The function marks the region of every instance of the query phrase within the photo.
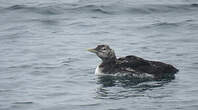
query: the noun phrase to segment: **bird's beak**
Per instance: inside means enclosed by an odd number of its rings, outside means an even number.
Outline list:
[[[88,51],[93,53],[97,53],[98,52],[94,49],[87,49]]]

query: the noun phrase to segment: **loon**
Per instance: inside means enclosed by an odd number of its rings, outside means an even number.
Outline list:
[[[142,78],[150,78],[154,79],[169,78],[174,78],[175,73],[179,72],[178,71],[178,69],[177,69],[173,66],[172,65],[157,61],[152,61],[146,60],[142,58],[132,55],[131,55],[124,57],[116,58],[116,56],[114,50],[112,49],[107,45],[98,45],[96,48],[92,49],[88,49],[88,51],[89,51],[96,54],[102,61],[102,63],[96,67],[95,74],[98,75],[107,75],[112,74],[114,75],[118,73],[121,74],[125,74],[129,75],[133,77]]]

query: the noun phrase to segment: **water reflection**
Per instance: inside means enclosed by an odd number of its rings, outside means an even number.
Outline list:
[[[107,76],[102,76],[98,77],[98,79],[97,83],[102,85],[104,87],[120,86],[125,87],[131,87],[139,85],[139,84],[144,83],[148,84],[148,82],[153,82],[160,83],[160,85],[164,85],[162,84],[169,82],[175,78],[171,78],[161,79],[155,80],[148,78],[136,78],[128,76],[117,76],[105,75]],[[156,85],[152,85],[150,86],[154,86]]]
[[[143,97],[145,96],[145,92],[149,90],[151,91],[152,90],[155,88],[159,88],[162,87],[170,82],[171,82],[172,79],[154,80],[148,79],[144,79],[130,78],[124,77],[106,76],[101,76],[103,77],[98,77],[98,82],[96,82],[100,85],[96,90],[97,95],[96,96],[97,99],[121,99],[131,97]]]

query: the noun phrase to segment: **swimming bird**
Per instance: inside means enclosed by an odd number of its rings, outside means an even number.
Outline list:
[[[174,78],[174,74],[178,72],[178,69],[177,69],[173,66],[172,65],[157,61],[152,61],[146,60],[142,58],[132,55],[131,55],[124,57],[117,58],[113,49],[112,49],[107,45],[98,45],[97,47],[92,49],[88,49],[88,51],[89,51],[96,54],[102,61],[103,62],[99,65],[97,67],[94,74],[99,75],[118,74],[116,73],[123,74],[127,74],[134,77],[141,78],[151,78],[155,79],[168,78]]]

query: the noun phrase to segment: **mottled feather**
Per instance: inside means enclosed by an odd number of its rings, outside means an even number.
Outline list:
[[[109,74],[124,73],[122,74],[128,73],[129,75],[136,76],[151,76],[154,78],[159,78],[174,77],[174,74],[179,70],[172,66],[172,65],[157,61],[152,61],[146,60],[142,58],[132,55],[124,57],[118,58],[116,58],[116,56],[113,50],[107,45],[99,45],[94,49],[90,49],[90,51],[96,53],[97,56],[102,59],[102,63],[97,67],[97,74],[100,72],[104,74]]]

